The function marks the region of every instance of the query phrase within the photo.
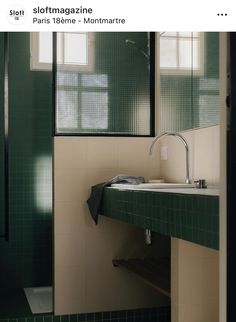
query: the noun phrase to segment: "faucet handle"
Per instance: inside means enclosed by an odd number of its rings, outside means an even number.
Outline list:
[[[200,189],[205,188],[207,188],[207,184],[205,179],[198,179],[200,180],[195,180],[194,183],[196,184],[196,188]]]

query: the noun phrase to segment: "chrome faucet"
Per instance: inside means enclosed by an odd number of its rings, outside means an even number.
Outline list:
[[[180,140],[184,145],[186,153],[186,178],[185,182],[189,184],[191,183],[189,176],[189,151],[188,144],[184,137],[180,134],[176,132],[164,132],[157,136],[156,136],[151,145],[149,151],[149,155],[152,155],[154,146],[157,141],[161,138],[165,136],[174,136]]]

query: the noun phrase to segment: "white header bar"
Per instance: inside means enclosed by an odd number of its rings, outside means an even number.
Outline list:
[[[192,1],[188,0],[168,1],[149,0],[143,1],[138,0],[134,1],[128,0],[111,1],[105,0],[46,0],[35,0],[31,1],[27,0],[7,0],[0,3],[0,31],[172,31],[176,30],[181,31],[236,31],[236,8],[235,1],[231,0],[218,1],[206,1],[200,0]]]

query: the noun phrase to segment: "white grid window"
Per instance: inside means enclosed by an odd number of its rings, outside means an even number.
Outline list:
[[[57,64],[60,65],[60,70],[64,69],[65,70],[83,71],[88,72],[93,70],[94,61],[93,42],[93,33],[81,32],[57,32]],[[30,35],[30,66],[31,70],[52,70],[52,55],[53,51],[52,32],[32,32]]]
[[[160,73],[172,75],[177,74],[188,74],[192,71],[193,73],[198,75],[203,74],[204,64],[204,38],[203,33],[197,32],[164,32],[160,34]]]

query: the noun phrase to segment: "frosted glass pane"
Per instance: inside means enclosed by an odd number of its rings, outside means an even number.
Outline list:
[[[66,35],[69,45],[67,59],[85,63],[87,58],[93,56],[93,61],[92,68],[88,69],[73,69],[73,71],[66,70],[64,65],[57,63],[56,86],[57,90],[56,123],[56,133],[70,133],[87,134],[94,133],[126,135],[150,135],[151,126],[150,72],[148,55],[149,51],[149,35],[145,32],[97,32],[93,33],[86,33],[89,40],[89,46],[86,47],[87,42],[87,38],[83,38],[85,34],[81,33],[78,40],[78,36],[71,33]],[[78,60],[77,52],[82,52],[81,56]],[[60,39],[60,33],[57,38]]]
[[[104,87],[104,88],[108,87],[108,75],[102,74],[86,74],[81,76],[81,80],[82,86],[93,87]]]
[[[219,123],[219,112],[220,108],[219,91],[219,33],[209,32],[204,33],[193,33],[192,39],[182,38],[178,38],[178,47],[179,63],[178,70],[169,70],[168,73],[161,73],[160,82],[160,131],[181,131],[189,129],[214,125]],[[178,35],[183,36],[183,32]]]
[[[59,71],[57,75],[57,84],[60,86],[77,86],[78,84],[79,78],[77,73],[73,72],[63,72]]]
[[[83,92],[82,95],[82,128],[86,129],[107,129],[108,125],[108,95],[106,92],[102,93],[90,92]]]
[[[207,32],[201,38],[202,43],[199,52],[201,64],[201,72],[198,79],[195,78],[193,85],[193,110],[194,116],[193,120],[195,127],[203,127],[219,123],[220,99],[219,92],[220,94],[219,83],[219,33]],[[193,59],[194,57],[196,61],[196,49],[200,40],[194,40],[193,44],[194,52]],[[193,67],[195,67],[194,64],[194,58],[193,61]]]
[[[210,125],[219,123],[219,117],[218,113],[215,112],[220,110],[219,109],[219,95],[215,94],[209,95],[205,94],[207,95],[199,95],[199,126],[208,126]]]
[[[78,127],[78,108],[77,110],[78,102],[78,95],[77,91],[58,90],[57,93],[57,124],[58,128],[64,128],[73,129]]]
[[[200,78],[199,83],[199,90],[202,91],[218,91],[219,89],[219,79],[217,78]]]

